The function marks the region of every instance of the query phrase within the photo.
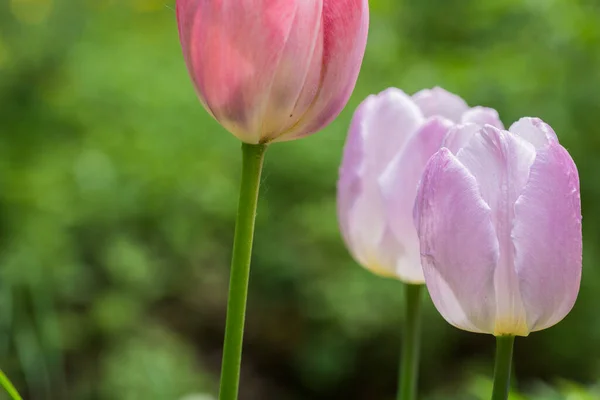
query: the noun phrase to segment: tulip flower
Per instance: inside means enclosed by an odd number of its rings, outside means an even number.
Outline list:
[[[571,309],[577,296],[581,274],[582,249],[581,217],[578,172],[569,154],[558,142],[554,130],[538,119],[521,119],[506,132],[487,125],[468,138],[455,154],[447,148],[443,148],[431,158],[425,170],[415,206],[415,221],[419,234],[423,267],[432,300],[442,315],[452,324],[464,330],[501,335],[527,335],[531,332],[547,328],[559,322]]]
[[[451,324],[463,330],[492,334],[498,337],[496,376],[493,399],[506,399],[513,338],[550,327],[562,320],[574,305],[579,289],[582,265],[581,211],[578,172],[570,155],[560,144],[552,128],[539,119],[523,118],[506,131],[487,125],[480,129],[465,127],[457,129],[446,138],[447,146],[438,151],[427,163],[415,202],[414,216],[420,242],[421,259],[427,286],[434,304],[443,317]]]
[[[470,108],[463,99],[440,88],[420,91],[411,97],[398,89],[390,88],[379,94],[367,98],[358,108],[352,121],[344,152],[338,185],[338,216],[343,237],[354,258],[364,267],[381,275],[395,277],[406,283],[406,313],[404,325],[402,364],[398,398],[402,400],[411,400],[415,398],[418,357],[420,293],[424,278],[422,270],[417,232],[413,224],[412,212],[419,180],[429,157],[439,150],[445,137],[458,125],[474,129],[485,124],[503,127],[495,110],[482,107]],[[462,134],[452,134],[453,143],[462,140]]]
[[[412,212],[418,183],[427,161],[440,147],[445,136],[454,125],[462,122],[474,127],[487,123],[503,128],[495,110],[482,107],[469,108],[463,99],[440,88],[420,91],[411,97],[397,88],[390,88],[377,95],[370,96],[359,106],[354,115],[345,147],[338,185],[338,216],[343,237],[354,258],[364,267],[380,275],[396,277],[407,283],[418,284],[424,283],[420,257],[418,236],[412,220]]]
[[[219,396],[219,400],[236,400],[238,395],[244,324],[255,219],[261,172],[267,143],[301,138],[322,129],[336,117],[345,105],[355,85],[365,51],[369,21],[368,0],[177,0],[177,22],[185,61],[201,102],[212,116],[243,142],[242,176],[233,250]]]
[[[211,115],[243,142],[254,144],[296,139],[313,133],[325,127],[338,115],[347,102],[356,82],[366,45],[369,12],[367,0],[177,0],[177,13],[180,38],[187,67],[202,103]]]

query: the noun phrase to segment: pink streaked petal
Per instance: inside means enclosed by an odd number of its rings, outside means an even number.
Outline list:
[[[434,117],[426,121],[409,139],[401,152],[397,154],[381,176],[379,180],[388,222],[395,236],[403,246],[402,259],[398,266],[398,270],[404,275],[410,275],[412,283],[423,283],[423,278],[421,270],[418,238],[414,226],[412,213],[418,184],[428,159],[440,148],[443,139],[448,130],[452,126],[452,122],[444,118]]]
[[[310,65],[308,74],[305,78],[304,86],[295,101],[294,109],[287,115],[288,119],[279,131],[273,129],[272,133],[265,136],[273,141],[284,141],[298,138],[294,136],[300,130],[304,129],[307,123],[307,117],[311,115],[310,110],[319,92],[322,81],[323,67],[323,25],[321,20],[320,28],[318,32],[312,55],[309,57]]]
[[[504,126],[499,117],[498,112],[494,109],[486,107],[476,106],[465,112],[462,116],[461,123],[473,123],[477,124],[481,126],[487,125],[491,125],[499,129],[504,129]]]
[[[420,108],[425,116],[429,117],[438,115],[449,119],[456,123],[460,122],[463,114],[469,109],[468,105],[462,98],[439,87],[434,87],[436,88],[422,90],[413,95],[413,99]]]
[[[557,142],[558,140],[557,136],[553,129],[547,124],[538,118],[524,117],[514,123],[508,130],[534,145],[538,149],[546,145],[551,142]]]
[[[529,181],[515,205],[515,220],[512,233],[515,255],[515,266],[518,276],[521,295],[527,311],[527,322],[531,331],[545,329],[557,323],[567,315],[575,303],[580,285],[582,262],[582,242],[581,209],[578,174],[575,164],[566,150],[555,141],[551,141],[550,145],[540,150],[531,169]]]
[[[443,148],[429,160],[419,187],[415,204],[414,217],[420,240],[422,263],[427,286],[436,308],[449,323],[459,328],[473,332],[492,333],[494,328],[494,319],[496,308],[494,296],[494,274],[499,257],[498,243],[492,222],[491,210],[481,197],[476,180],[448,149]]]
[[[255,2],[234,2],[229,0],[211,1],[188,1],[178,5],[178,9],[188,11],[178,13],[183,31],[182,43],[190,73],[207,106],[224,126],[243,140],[254,143],[259,141],[261,119],[260,112],[270,87],[281,55],[289,36],[291,28],[297,9],[296,2],[287,2],[283,0],[267,0],[258,7]],[[269,24],[269,16],[278,12],[280,20],[278,25]],[[246,137],[248,132],[256,132],[253,138]]]
[[[322,0],[308,2],[302,1],[295,1],[297,7],[285,46],[279,57],[277,68],[268,90],[268,95],[264,97],[263,111],[261,112],[262,124],[260,131],[263,138],[274,137],[285,131],[295,124],[306,112],[314,95],[318,91],[322,70],[323,38]],[[270,26],[277,27],[281,25],[281,12],[276,7],[266,16]],[[308,93],[310,99],[306,98]]]
[[[211,23],[211,20],[222,20],[221,10],[223,6],[223,0],[212,2],[203,2],[195,0],[177,0],[177,13],[178,25],[183,52],[190,75],[197,89],[197,92],[202,103],[213,116],[218,119],[229,112],[220,108],[225,107],[230,98],[240,85],[253,74],[253,69],[251,64],[229,38],[226,31],[220,28],[219,24]],[[213,62],[206,62],[202,59],[201,54],[211,54]],[[235,68],[223,63],[228,61],[234,62]],[[212,75],[213,81],[206,79],[206,75]],[[210,84],[216,81],[220,82],[221,86]]]
[[[369,15],[368,0],[323,0],[322,18],[323,30],[322,72],[320,86],[305,114],[287,133],[275,141],[283,141],[296,139],[318,131],[335,119],[346,104],[354,88],[360,69],[366,46],[369,23]]]

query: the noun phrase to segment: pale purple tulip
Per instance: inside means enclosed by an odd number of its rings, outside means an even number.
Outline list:
[[[296,139],[316,132],[331,122],[344,107],[355,85],[365,50],[369,17],[367,0],[177,0],[177,17],[181,42],[186,63],[203,105],[222,125],[241,140],[253,144]]]
[[[570,155],[560,144],[552,128],[538,119],[523,118],[506,131],[487,125],[479,130],[463,126],[446,137],[446,145],[430,159],[423,174],[415,204],[414,217],[420,240],[422,262],[428,289],[436,308],[449,323],[464,330],[499,335],[527,335],[531,332],[547,328],[562,320],[574,305],[579,289],[582,264],[582,242],[580,198],[578,172]]]
[[[481,122],[503,127],[495,110],[481,107],[471,108],[459,97],[440,88],[420,91],[411,97],[397,88],[390,88],[377,95],[370,96],[358,107],[353,118],[345,147],[338,185],[338,217],[343,237],[352,255],[362,266],[382,275],[396,277],[408,283],[423,283],[424,279],[420,261],[418,237],[412,219],[412,212],[418,183],[428,158],[438,150],[449,129],[459,123],[467,123],[472,127]]]

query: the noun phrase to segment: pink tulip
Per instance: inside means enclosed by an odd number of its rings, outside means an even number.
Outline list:
[[[355,85],[365,50],[368,27],[368,0],[177,0],[177,16],[182,47],[188,69],[204,106],[222,125],[241,140],[253,144],[296,139],[316,132],[330,123],[344,107]]]
[[[343,237],[354,258],[364,267],[382,275],[396,277],[408,283],[424,283],[420,259],[418,236],[412,220],[412,212],[418,183],[428,158],[437,151],[450,128],[461,122],[474,126],[478,123],[489,123],[502,127],[495,110],[481,107],[471,108],[459,97],[440,88],[421,91],[411,97],[398,89],[390,88],[378,95],[368,97],[356,110],[345,147],[338,186],[338,215]]]
[[[547,328],[562,320],[573,306],[579,290],[582,264],[582,242],[580,198],[578,172],[572,158],[560,144],[552,128],[538,119],[523,118],[506,131],[487,125],[481,129],[459,128],[446,138],[445,146],[430,159],[423,175],[415,204],[414,217],[420,240],[421,257],[428,290],[437,309],[450,324],[465,330],[498,335],[527,335],[531,332]]]

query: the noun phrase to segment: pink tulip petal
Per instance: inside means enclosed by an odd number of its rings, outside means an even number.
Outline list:
[[[486,107],[477,106],[472,108],[465,112],[462,116],[462,123],[474,123],[479,125],[483,127],[485,125],[491,125],[499,129],[504,129],[504,126],[500,120],[498,112],[494,109]]]
[[[469,109],[468,105],[462,98],[439,87],[434,87],[436,88],[422,90],[413,95],[413,98],[416,103],[421,109],[425,117],[437,116],[441,116],[449,119],[456,123],[460,122],[463,114]]]
[[[269,141],[284,141],[296,139],[295,134],[306,126],[307,122],[311,122],[306,118],[311,116],[311,110],[322,85],[323,67],[324,36],[322,18],[312,56],[307,59],[310,63],[308,74],[304,77],[305,81],[301,91],[294,99],[294,108],[289,113],[282,115],[288,119],[278,128],[272,128],[271,133],[263,136]],[[286,78],[282,76],[281,78],[284,82]]]
[[[225,30],[220,28],[218,24],[212,24],[207,21],[213,18],[217,20],[219,8],[223,6],[222,0],[212,3],[193,0],[178,0],[176,5],[179,33],[185,60],[201,101],[206,108],[215,118],[219,118],[223,113],[218,107],[225,107],[229,99],[240,85],[252,75],[252,67],[250,63],[228,38]],[[215,63],[203,63],[200,56],[202,53],[209,54],[214,54]],[[203,68],[214,77],[212,81],[205,79]],[[223,60],[230,60],[235,67],[226,64],[221,66]],[[221,83],[222,87],[210,83],[217,81]],[[209,36],[212,41],[206,41]]]
[[[259,142],[264,104],[268,99],[272,83],[298,12],[309,11],[309,6],[299,10],[297,3],[284,0],[266,0],[260,3],[245,1],[241,2],[230,0],[207,1],[181,0],[177,3],[182,45],[190,73],[204,101],[215,116],[225,127],[241,139],[253,143]],[[248,132],[253,132],[250,138]]]
[[[481,196],[492,209],[492,219],[499,243],[500,253],[499,264],[495,274],[495,288],[497,309],[495,334],[527,335],[526,317],[518,288],[517,277],[513,262],[513,246],[510,236],[514,214],[513,205],[527,182],[529,174],[529,169],[535,158],[535,149],[531,144],[506,131],[502,131],[487,125],[458,153],[457,157],[473,175],[478,183]]]
[[[576,167],[568,152],[553,140],[549,145],[540,150],[531,169],[529,181],[515,204],[515,220],[512,232],[512,240],[514,244],[515,263],[521,294],[527,313],[527,322],[531,331],[545,329],[557,323],[564,318],[574,305],[579,289],[582,264],[582,245],[581,212],[578,175]]]
[[[320,86],[305,114],[297,124],[275,141],[283,141],[296,139],[318,131],[330,123],[340,113],[350,97],[356,83],[362,62],[366,45],[369,21],[369,15],[368,0],[323,0],[323,33],[322,72]]]
[[[308,2],[304,1],[286,2],[281,4],[295,3],[297,8],[294,17],[283,51],[279,56],[279,61],[270,85],[266,90],[268,94],[264,97],[263,110],[260,114],[262,118],[262,123],[260,131],[263,138],[276,137],[294,125],[305,113],[318,90],[322,72],[323,50],[323,19],[321,14],[323,7],[322,0]],[[279,9],[273,9],[267,16],[270,26],[276,27],[281,25],[281,18]]]
[[[493,328],[496,309],[494,295],[494,274],[499,257],[498,243],[492,222],[492,214],[489,207],[481,197],[476,180],[448,149],[443,148],[428,161],[419,189],[415,205],[415,223],[419,234],[423,269],[428,289],[436,308],[449,323],[459,328],[474,332],[490,332]]]
[[[397,274],[404,281],[412,283],[423,283],[424,279],[421,266],[418,237],[414,226],[412,212],[418,184],[426,164],[430,157],[439,150],[442,141],[449,128],[452,126],[452,122],[444,118],[434,117],[425,122],[409,139],[403,148],[388,166],[379,179],[388,223],[398,241],[403,244],[397,266]]]
[[[546,145],[550,142],[557,142],[558,140],[557,135],[551,127],[538,118],[525,117],[514,123],[508,130],[534,145],[538,149]]]

